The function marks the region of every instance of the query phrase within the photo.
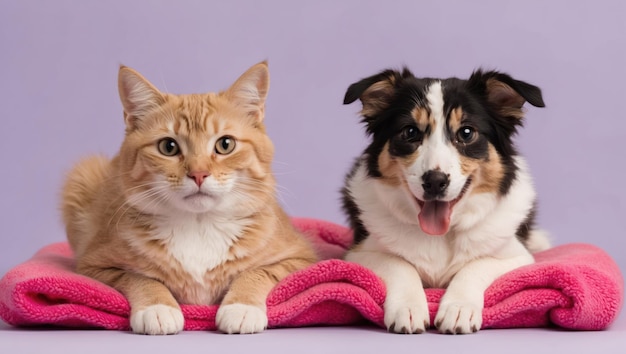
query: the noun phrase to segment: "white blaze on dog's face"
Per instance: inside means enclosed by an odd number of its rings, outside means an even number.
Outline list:
[[[422,132],[429,132],[423,136],[421,144],[413,156],[415,160],[402,169],[407,185],[420,207],[418,218],[423,231],[432,235],[443,235],[448,231],[453,208],[463,195],[468,185],[470,175],[464,175],[461,168],[461,158],[450,134],[452,128],[448,124],[448,120],[444,111],[444,100],[441,82],[435,81],[427,89],[425,97],[427,106],[424,113],[420,108],[413,111],[417,116],[418,129]]]
[[[458,202],[475,194],[484,193],[500,196],[507,193],[515,176],[516,166],[514,160],[516,153],[511,140],[523,117],[522,106],[526,101],[538,107],[544,106],[539,88],[494,71],[484,72],[477,70],[467,81],[455,78],[443,79],[417,78],[407,69],[401,72],[388,70],[350,85],[343,103],[350,103],[359,98],[363,104],[362,116],[372,140],[364,154],[368,176],[387,184],[408,189],[407,194],[415,208],[416,218],[424,232],[431,235],[444,235],[455,225],[454,210]],[[346,208],[358,218],[358,208],[350,204],[351,198],[348,194]]]

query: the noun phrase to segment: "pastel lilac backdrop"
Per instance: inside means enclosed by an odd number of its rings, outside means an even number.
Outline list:
[[[245,69],[260,60],[269,59],[272,83],[267,106],[267,126],[277,148],[275,168],[286,208],[292,215],[320,218],[344,224],[338,200],[343,177],[354,157],[365,147],[366,139],[357,118],[358,105],[342,106],[343,94],[350,83],[385,68],[407,65],[418,75],[467,77],[476,66],[500,69],[543,88],[546,109],[529,108],[526,126],[517,140],[534,173],[540,200],[539,223],[551,232],[555,244],[584,241],[603,247],[626,269],[624,226],[626,202],[626,178],[624,164],[626,53],[626,3],[617,0],[592,2],[556,1],[253,1],[0,1],[0,101],[2,166],[0,208],[0,274],[32,255],[42,245],[65,239],[57,207],[60,188],[65,171],[82,156],[95,153],[114,155],[123,137],[123,121],[116,86],[117,67],[121,63],[136,68],[161,89],[179,94],[224,89]]]

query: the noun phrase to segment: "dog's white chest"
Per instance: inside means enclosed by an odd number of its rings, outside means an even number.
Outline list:
[[[246,220],[223,220],[211,221],[195,220],[180,220],[164,223],[159,226],[154,234],[154,238],[162,241],[169,254],[179,262],[183,269],[197,281],[202,284],[206,272],[211,270],[227,261],[230,255],[229,250],[238,238],[242,235],[247,224]]]
[[[442,237],[425,236],[417,226],[404,226],[390,229],[394,236],[382,237],[373,236],[383,243],[375,247],[387,249],[390,252],[400,256],[415,267],[426,287],[445,287],[463,264],[468,261],[467,255],[455,249],[456,248]]]

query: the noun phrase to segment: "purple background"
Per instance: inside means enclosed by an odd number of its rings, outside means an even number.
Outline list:
[[[224,89],[248,67],[264,58],[270,60],[271,80],[266,123],[277,150],[275,168],[285,207],[290,214],[345,223],[337,201],[344,176],[353,158],[365,147],[366,141],[356,113],[359,105],[342,106],[341,101],[348,85],[383,68],[407,65],[418,75],[467,77],[475,67],[498,68],[542,88],[547,109],[528,108],[526,127],[517,140],[532,169],[540,199],[539,223],[551,233],[554,243],[588,242],[606,249],[626,269],[624,224],[626,203],[625,153],[626,118],[624,114],[626,71],[626,3],[618,1],[368,1],[31,1],[0,1],[0,99],[2,171],[1,175],[0,222],[0,274],[29,257],[44,244],[65,240],[58,210],[60,186],[65,172],[82,156],[97,153],[114,154],[122,141],[124,128],[116,81],[118,65],[122,63],[138,70],[162,90],[180,94]]]
[[[384,68],[407,65],[418,75],[467,77],[475,66],[500,69],[543,88],[546,109],[529,108],[525,128],[517,139],[532,168],[540,198],[540,224],[551,232],[555,244],[579,241],[594,243],[608,250],[626,269],[623,226],[626,197],[623,141],[626,131],[626,120],[623,116],[626,75],[626,6],[619,1],[582,4],[569,1],[544,1],[420,2],[340,1],[278,2],[237,1],[221,2],[193,1],[183,2],[3,1],[0,6],[0,113],[3,133],[0,141],[4,168],[0,178],[4,189],[0,207],[3,227],[0,271],[23,260],[44,244],[65,239],[58,211],[59,190],[65,173],[81,156],[96,153],[115,154],[123,137],[123,122],[116,84],[119,63],[136,68],[161,89],[179,94],[224,89],[248,67],[264,58],[269,60],[272,79],[266,121],[277,150],[275,168],[286,210],[293,215],[320,218],[341,223],[345,220],[339,209],[338,192],[351,161],[365,146],[364,134],[357,117],[358,105],[341,106],[347,85]]]

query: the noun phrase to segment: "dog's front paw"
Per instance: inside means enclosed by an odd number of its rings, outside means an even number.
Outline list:
[[[268,322],[266,311],[256,306],[236,303],[234,304],[224,305],[219,308],[216,315],[216,324],[218,329],[224,333],[233,334],[247,334],[260,332],[267,328]]]
[[[442,302],[435,318],[435,325],[439,331],[439,332],[449,334],[465,334],[477,332],[481,328],[482,322],[482,306],[473,304],[468,302],[456,302],[450,303]]]
[[[385,301],[385,309],[384,322],[389,332],[404,334],[416,334],[423,333],[430,326],[430,318],[427,303],[420,303],[419,301],[399,303],[394,303],[391,301]]]
[[[139,334],[160,335],[175,334],[183,330],[184,324],[184,318],[180,309],[161,304],[153,305],[132,313],[130,317],[130,323],[132,331]]]

